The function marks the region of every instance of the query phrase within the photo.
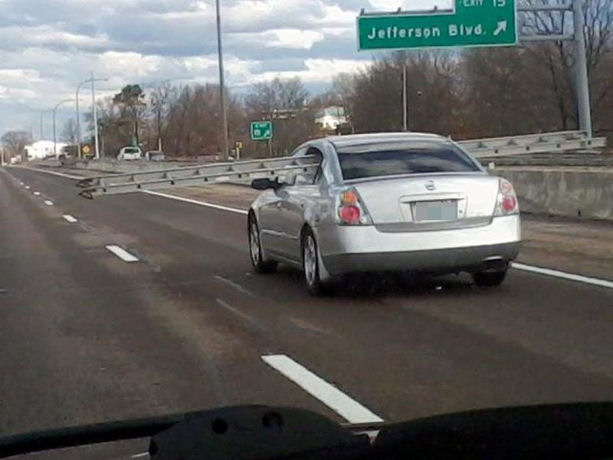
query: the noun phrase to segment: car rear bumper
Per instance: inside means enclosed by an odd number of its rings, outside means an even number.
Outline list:
[[[495,217],[487,226],[439,231],[389,233],[379,231],[373,226],[337,226],[320,229],[317,236],[323,263],[330,274],[335,275],[349,272],[399,270],[430,271],[448,272],[464,270],[478,270],[488,266],[488,261],[497,260],[510,261],[517,257],[521,241],[520,216]]]
[[[497,245],[407,252],[380,253],[337,254],[323,257],[323,261],[328,271],[332,275],[355,272],[396,271],[447,272],[462,271],[477,271],[490,269],[496,262],[509,261],[517,258],[520,246],[520,242]]]

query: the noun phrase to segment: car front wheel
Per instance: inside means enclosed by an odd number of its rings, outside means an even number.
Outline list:
[[[260,233],[255,217],[250,216],[248,226],[248,236],[250,259],[254,270],[258,273],[267,273],[274,272],[278,265],[276,261],[267,261],[263,260],[262,253]]]

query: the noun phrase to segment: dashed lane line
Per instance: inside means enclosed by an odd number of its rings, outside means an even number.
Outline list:
[[[349,396],[288,356],[284,355],[263,355],[262,360],[293,382],[336,412],[350,423],[365,423],[382,422],[383,419]]]
[[[78,220],[74,217],[71,215],[70,215],[66,214],[68,215],[63,215],[63,217],[67,222],[72,223],[76,223]]]
[[[105,248],[125,262],[130,263],[139,261],[139,259],[124,249],[118,246],[114,245],[107,245]]]
[[[53,206],[54,204],[53,202],[49,200],[46,200],[44,201],[45,205],[49,206]]]

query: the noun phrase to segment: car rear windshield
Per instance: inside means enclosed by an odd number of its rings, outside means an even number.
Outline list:
[[[344,146],[338,150],[338,156],[343,176],[345,180],[357,179],[382,176],[449,172],[467,172],[480,171],[479,166],[461,150],[452,144],[439,142],[418,142],[408,143],[386,143],[350,146]]]
[[[139,150],[135,148],[127,148],[126,150],[125,148],[125,153],[131,153],[129,154],[139,153]]]

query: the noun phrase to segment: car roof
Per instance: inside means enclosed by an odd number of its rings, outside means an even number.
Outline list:
[[[355,134],[352,135],[334,136],[324,138],[333,144],[336,149],[352,146],[363,145],[367,145],[377,143],[416,141],[449,141],[449,139],[440,135],[428,133],[404,132],[389,132],[385,133]]]

